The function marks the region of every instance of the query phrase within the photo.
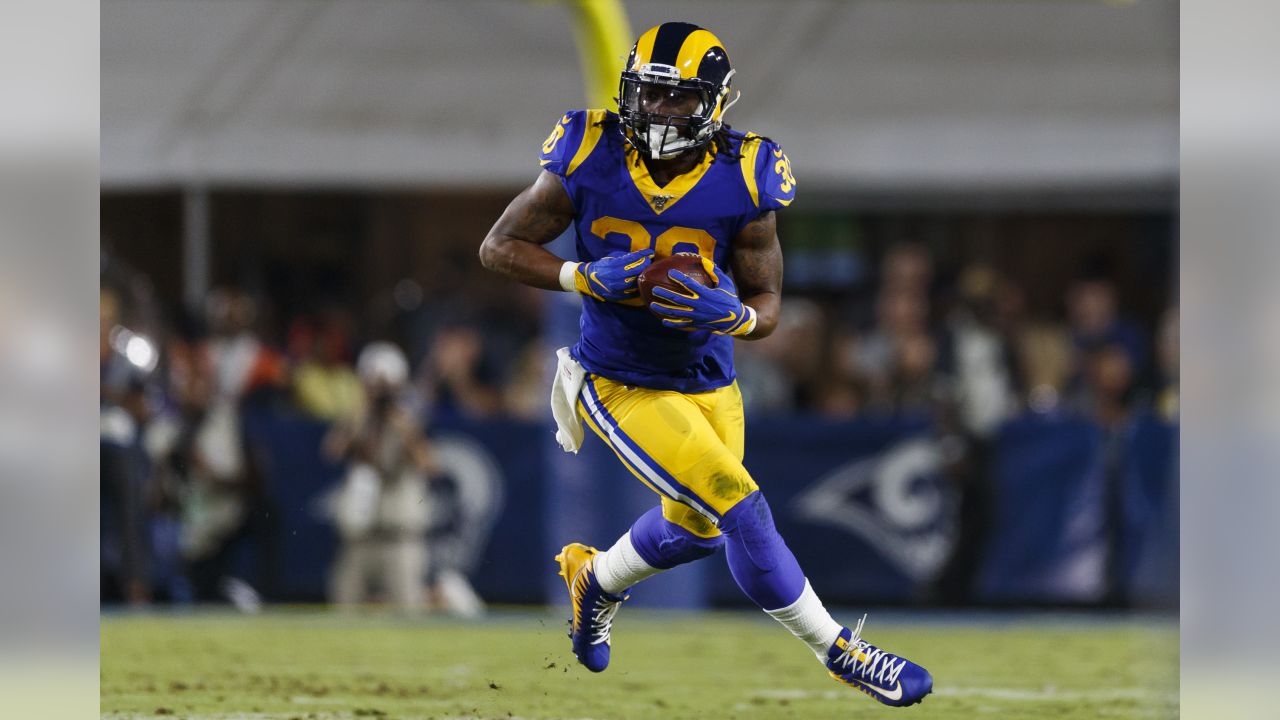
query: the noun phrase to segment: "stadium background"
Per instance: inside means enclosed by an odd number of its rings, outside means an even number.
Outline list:
[[[1129,608],[1168,611],[1177,608],[1177,2],[634,2],[593,42],[588,19],[608,3],[445,2],[191,3],[108,0],[102,4],[102,280],[121,308],[102,331],[122,326],[147,343],[106,348],[129,359],[136,433],[104,434],[104,451],[128,456],[129,492],[103,486],[103,604],[197,600],[177,548],[185,509],[160,481],[145,443],[147,427],[174,413],[172,360],[206,337],[211,297],[252,307],[249,329],[261,343],[264,371],[241,406],[248,442],[262,469],[259,520],[237,538],[228,567],[272,603],[321,602],[337,539],[320,501],[343,474],[318,451],[334,408],[298,388],[304,368],[342,379],[365,342],[392,339],[408,353],[430,433],[484,466],[494,494],[492,533],[471,574],[478,592],[491,603],[535,606],[562,600],[548,557],[570,538],[605,545],[653,500],[594,440],[577,459],[555,448],[545,401],[553,349],[573,341],[574,299],[518,287],[482,270],[476,247],[509,198],[536,175],[535,150],[562,112],[600,94],[581,61],[656,22],[685,18],[712,28],[728,43],[743,98],[728,120],[781,141],[796,168],[800,200],[778,219],[787,264],[783,326],[771,342],[737,344],[749,419],[747,464],[771,496],[783,532],[826,599],[840,605]],[[743,605],[724,567],[704,562],[650,581],[635,604],[689,608]]]
[[[1172,603],[1176,557],[1172,423],[1176,423],[1175,197],[1176,5],[1149,1],[1132,5],[963,3],[637,4],[628,9],[634,29],[671,17],[700,18],[730,43],[743,98],[730,120],[783,141],[803,187],[801,201],[779,219],[787,263],[787,315],[778,342],[738,345],[751,424],[749,458],[772,493],[797,500],[782,515],[795,545],[837,533],[870,560],[849,569],[814,551],[805,564],[830,570],[827,593],[843,601]],[[173,4],[111,0],[102,13],[102,253],[105,281],[124,295],[123,325],[154,340],[161,356],[146,383],[152,414],[166,413],[166,346],[197,338],[211,288],[240,288],[257,307],[252,329],[283,364],[254,415],[268,462],[269,503],[282,517],[247,555],[270,551],[283,574],[270,592],[283,601],[319,601],[334,539],[313,501],[340,473],[310,452],[325,424],[297,402],[288,373],[311,361],[349,365],[366,341],[394,340],[410,355],[434,432],[471,437],[498,467],[506,501],[475,581],[494,601],[543,602],[557,597],[540,561],[574,529],[603,544],[650,498],[603,454],[566,464],[550,440],[544,399],[551,351],[572,340],[572,307],[558,298],[500,281],[475,263],[476,245],[512,195],[535,174],[532,152],[563,109],[585,104],[572,5],[508,3]],[[908,485],[878,474],[839,491],[845,520],[806,515],[799,496],[853,461],[886,459],[926,438]],[[737,596],[724,576],[687,579],[685,590],[650,594],[726,603]],[[466,392],[432,365],[451,347],[466,355]],[[993,355],[966,360],[958,346],[975,338],[993,342]],[[177,568],[151,561],[160,598]],[[305,347],[312,333],[327,339],[325,351]],[[174,550],[154,531],[160,561]]]

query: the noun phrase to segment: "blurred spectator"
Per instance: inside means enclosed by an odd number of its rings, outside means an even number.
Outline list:
[[[880,280],[882,287],[912,292],[927,297],[931,290],[934,277],[934,267],[933,258],[927,247],[918,243],[900,243],[889,248],[881,262],[881,275]]]
[[[360,382],[350,363],[350,317],[346,312],[332,307],[323,314],[320,320],[302,319],[295,320],[289,334],[290,355],[296,364],[293,373],[293,390],[295,402],[300,410],[317,419],[331,421],[357,414],[362,397]]]
[[[859,364],[861,336],[850,328],[835,328],[832,332],[832,339],[828,352],[829,358],[826,364],[826,381],[825,390],[812,406],[800,409],[811,409],[824,416],[835,419],[846,419],[854,417],[864,411],[869,393],[868,384]]]
[[[442,417],[488,417],[497,414],[502,409],[502,400],[497,387],[497,371],[486,363],[484,339],[477,328],[466,325],[456,325],[440,329],[433,339],[420,373],[425,393],[435,413]]]
[[[271,512],[260,448],[248,442],[244,423],[250,403],[283,386],[286,377],[283,357],[262,342],[253,328],[257,315],[256,303],[246,292],[234,288],[211,291],[205,306],[211,335],[205,340],[175,346],[170,363],[177,397],[185,412],[187,441],[183,445],[188,490],[183,503],[182,547],[198,600],[230,599],[243,609],[253,609],[259,600],[244,579],[232,576],[232,552],[239,543],[253,540],[258,546],[258,585],[268,587],[277,575],[275,567],[278,513]]]
[[[939,366],[940,383],[945,389],[938,394],[937,430],[947,449],[943,461],[943,470],[957,499],[956,536],[953,552],[938,579],[936,589],[943,603],[966,604],[973,600],[976,579],[982,563],[995,510],[991,461],[995,434],[999,425],[1013,413],[1014,405],[1011,353],[1004,334],[1014,323],[1013,317],[1000,317],[1002,280],[993,268],[976,262],[959,272],[956,305],[946,317],[944,331],[946,359]]]
[[[430,520],[426,477],[433,467],[430,447],[407,397],[408,361],[394,344],[379,342],[368,345],[361,353],[357,365],[364,396],[359,412],[338,422],[324,441],[324,452],[333,460],[347,462],[346,476],[333,506],[342,546],[331,570],[330,599],[338,605],[356,605],[372,598],[374,586],[395,606],[406,611],[421,610],[425,603],[427,556],[426,532]]]
[[[1105,602],[1111,604],[1123,603],[1125,585],[1124,570],[1126,510],[1125,487],[1130,461],[1130,445],[1127,441],[1134,409],[1135,387],[1135,371],[1131,350],[1118,341],[1100,345],[1084,356],[1083,385],[1074,398],[1075,410],[1091,418],[1100,428],[1101,443],[1098,452],[1095,471],[1101,475],[1103,491],[1103,526],[1106,539]]]
[[[147,377],[158,361],[158,351],[149,339],[123,326],[124,300],[120,291],[104,283],[100,291],[100,489],[103,508],[102,547],[103,592],[108,596],[118,596],[133,604],[147,603],[151,597],[147,533],[147,463],[139,441],[149,416],[146,398]]]
[[[1067,309],[1073,344],[1082,357],[1106,345],[1116,346],[1128,355],[1129,366],[1138,372],[1147,366],[1148,351],[1144,334],[1138,326],[1119,315],[1115,284],[1106,278],[1088,277],[1077,281],[1069,290],[1067,298]]]
[[[876,324],[872,330],[858,338],[852,350],[852,370],[865,384],[867,389],[866,408],[871,411],[885,413],[923,410],[931,394],[930,378],[937,356],[936,348],[928,329],[928,298],[923,288],[908,283],[893,286],[887,285],[880,290],[876,303]]]
[[[932,410],[937,397],[937,387],[935,369],[938,356],[937,347],[933,337],[928,332],[914,332],[900,336],[895,343],[892,371],[890,376],[888,405],[894,413],[911,414],[927,414]]]
[[[1046,323],[1028,324],[1017,335],[1016,351],[1021,384],[1025,391],[1027,405],[1033,412],[1047,413],[1057,410],[1075,373],[1073,351],[1069,333],[1063,326]]]
[[[1150,352],[1145,335],[1137,325],[1121,317],[1118,309],[1116,287],[1106,278],[1088,276],[1075,282],[1068,290],[1066,300],[1067,314],[1074,356],[1073,379],[1067,384],[1068,407],[1074,411],[1094,419],[1105,427],[1112,428],[1122,423],[1127,417]]]
[[[929,412],[937,390],[933,371],[939,360],[938,343],[929,326],[931,289],[934,275],[933,259],[926,246],[916,243],[901,243],[890,247],[881,260],[878,286],[873,304],[873,325],[861,332],[851,328],[836,328],[832,335],[823,391],[815,395],[810,407],[829,417],[849,417],[866,412],[886,414]],[[846,314],[856,318],[866,315],[860,306],[855,306]]]
[[[777,328],[773,334],[758,341],[739,343],[735,346],[735,362],[746,414],[751,415],[794,413],[802,401],[801,389],[821,382],[824,323],[822,309],[814,302],[804,298],[790,298],[781,307]],[[818,391],[817,396],[825,398],[827,393]]]
[[[1078,396],[1076,409],[1089,416],[1108,430],[1119,427],[1128,418],[1134,393],[1134,368],[1130,351],[1122,344],[1115,342],[1098,347],[1085,356],[1083,372],[1084,381],[1083,390]]]
[[[991,298],[991,328],[1001,336],[1008,365],[1010,390],[1024,406],[1036,413],[1049,413],[1057,410],[1075,372],[1073,364],[1075,360],[1069,331],[1063,322],[1028,318],[1026,289],[1008,277],[997,276],[995,289]]]
[[[972,264],[961,271],[958,284],[958,302],[944,322],[948,356],[943,368],[950,385],[950,396],[956,404],[960,421],[966,434],[982,438],[990,437],[1000,423],[1013,413],[1014,395],[1010,350],[998,324],[996,302],[1001,280],[993,268],[982,264]]]
[[[506,415],[526,420],[542,420],[545,415],[547,391],[545,385],[548,370],[549,360],[554,355],[543,342],[535,340],[526,344],[517,354],[513,362],[510,374],[500,396],[505,400]]]
[[[1179,313],[1177,306],[1167,309],[1161,319],[1156,339],[1156,355],[1159,378],[1159,385],[1155,404],[1158,415],[1167,422],[1176,422],[1179,414]]]

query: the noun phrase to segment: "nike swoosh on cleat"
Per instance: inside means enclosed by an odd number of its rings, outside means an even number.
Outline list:
[[[876,692],[888,699],[896,701],[902,699],[902,687],[900,681],[896,683],[892,691],[881,688],[861,680],[855,680],[867,688]]]

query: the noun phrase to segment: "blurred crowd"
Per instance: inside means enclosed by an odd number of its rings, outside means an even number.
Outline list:
[[[951,269],[943,280],[926,245],[905,243],[887,248],[872,281],[856,292],[830,298],[787,295],[777,333],[764,340],[737,344],[738,369],[749,414],[810,412],[833,418],[944,412],[971,434],[988,435],[1002,421],[1022,411],[1083,414],[1109,426],[1121,423],[1132,410],[1150,408],[1171,420],[1177,416],[1178,374],[1177,307],[1168,307],[1152,332],[1124,312],[1114,280],[1098,272],[1082,272],[1070,283],[1056,312],[1032,312],[1026,300],[1026,287],[980,261]]]
[[[460,282],[435,292],[405,278],[363,307],[331,300],[298,308],[275,308],[266,295],[231,286],[211,290],[200,307],[172,317],[162,312],[147,278],[105,252],[102,267],[100,338],[104,601],[230,601],[250,610],[271,593],[281,529],[267,486],[266,449],[257,447],[246,424],[261,416],[307,416],[331,428],[317,452],[342,470],[328,508],[341,545],[330,579],[330,598],[343,605],[381,600],[407,609],[441,608],[472,615],[484,606],[467,582],[468,562],[440,549],[459,544],[440,530],[484,523],[439,511],[440,487],[450,484],[428,437],[433,422],[496,418],[545,420],[549,365],[554,351],[542,332],[543,293],[519,287],[470,297]],[[976,549],[988,502],[983,489],[989,441],[1002,422],[1022,413],[1075,414],[1116,430],[1135,412],[1152,412],[1176,421],[1178,400],[1178,308],[1169,306],[1156,323],[1138,321],[1121,305],[1119,287],[1106,273],[1082,272],[1067,287],[1058,309],[1030,309],[1025,284],[980,261],[941,270],[926,244],[903,243],[884,248],[868,281],[840,294],[788,290],[777,332],[763,341],[736,343],[738,371],[748,415],[807,414],[842,420],[868,416],[927,416],[964,447],[951,468],[969,503],[962,530]],[[256,544],[259,568],[252,580],[232,571],[237,546]],[[968,583],[975,557],[953,562],[956,583]]]
[[[471,617],[485,608],[468,579],[499,493],[482,485],[492,480],[450,460],[454,455],[427,438],[427,425],[437,415],[486,416],[500,411],[497,390],[484,382],[478,330],[462,326],[440,329],[418,376],[410,376],[410,361],[398,343],[372,340],[359,347],[351,312],[335,307],[291,318],[283,337],[273,338],[264,319],[261,300],[240,288],[214,288],[197,311],[170,320],[160,312],[147,279],[114,257],[104,256],[100,295],[100,378],[103,601],[143,604],[156,600],[175,602],[229,602],[246,611],[256,611],[263,601],[278,599],[283,516],[270,491],[272,448],[262,446],[261,425],[279,419],[310,419],[327,428],[314,453],[339,471],[323,507],[340,542],[328,581],[328,597],[339,606],[380,602],[408,611],[439,609]],[[315,483],[319,478],[289,478],[293,482]]]

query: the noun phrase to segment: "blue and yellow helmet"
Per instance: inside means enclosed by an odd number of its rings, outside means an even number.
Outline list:
[[[618,101],[619,113],[627,141],[640,152],[653,158],[672,158],[690,149],[707,145],[721,126],[724,113],[733,102],[725,103],[734,73],[725,46],[715,34],[694,24],[682,22],[668,22],[653,27],[642,33],[633,47],[621,76]],[[642,111],[641,90],[655,86],[675,91],[696,93],[700,101],[695,111],[686,115],[668,115]]]

